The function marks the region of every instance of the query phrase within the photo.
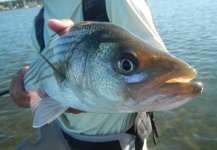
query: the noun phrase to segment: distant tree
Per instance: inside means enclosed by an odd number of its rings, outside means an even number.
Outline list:
[[[44,4],[43,3],[43,0],[36,0],[36,2],[40,5]]]

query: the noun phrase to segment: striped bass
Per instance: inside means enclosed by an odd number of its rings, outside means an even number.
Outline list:
[[[24,84],[27,91],[37,91],[41,97],[31,104],[34,114],[34,118],[33,127],[40,127],[53,121],[69,108],[73,108],[87,112],[96,113],[128,113],[144,111],[160,111],[173,109],[182,105],[202,92],[202,84],[195,82],[189,82],[198,74],[193,68],[183,61],[173,56],[167,52],[160,50],[144,41],[128,31],[116,25],[110,23],[92,22],[83,22],[67,28],[52,37],[51,40],[38,58],[34,60],[32,64],[26,73],[24,79]]]

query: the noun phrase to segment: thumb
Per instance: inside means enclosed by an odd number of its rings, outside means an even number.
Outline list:
[[[50,21],[49,19],[47,23],[49,27],[49,28],[53,30],[54,32],[58,32],[66,28],[67,27],[74,25],[73,21],[69,19],[63,19],[59,20],[55,19],[50,19]]]

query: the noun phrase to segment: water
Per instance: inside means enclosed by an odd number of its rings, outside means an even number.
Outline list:
[[[155,18],[155,22],[158,28],[159,33],[169,51],[176,56],[184,60],[193,66],[198,72],[198,77],[194,80],[203,82],[204,91],[201,95],[185,105],[179,108],[174,110],[156,114],[161,123],[162,135],[158,142],[160,144],[152,149],[181,149],[212,150],[217,148],[217,116],[216,118],[217,111],[216,107],[217,107],[216,95],[217,71],[216,67],[217,65],[217,33],[216,35],[217,27],[217,22],[216,17],[217,9],[217,1],[209,0],[204,1],[202,0],[166,0],[162,1],[156,0],[149,0],[149,5]]]
[[[33,50],[28,46],[31,42],[30,37],[30,33],[33,19],[39,10],[39,8],[32,8],[30,9],[24,9],[8,11],[0,12],[0,92],[8,88],[12,77],[21,67],[25,66],[30,64],[33,57]],[[29,109],[21,109],[14,105],[11,100],[9,96],[5,96],[0,98],[0,149],[5,150],[11,150],[17,145],[25,139],[26,137],[32,139],[30,140],[35,140],[37,135],[37,130],[31,128],[32,121],[32,117]]]
[[[217,68],[217,21],[216,17],[217,11],[217,1],[211,0],[166,0],[162,1],[156,0],[147,0],[152,12],[160,35],[169,51],[176,56],[184,60],[193,66],[198,71],[198,75],[195,80],[203,82],[204,91],[201,95],[183,106],[174,110],[165,112],[155,113],[155,115],[159,120],[162,133],[162,137],[158,139],[158,146],[154,146],[150,135],[148,142],[149,149],[154,150],[170,150],[174,149],[179,150],[214,150],[217,146],[217,103],[216,98]],[[39,10],[39,8],[33,8],[31,9],[26,9],[3,12],[0,12],[0,91],[8,87],[12,76],[21,67],[29,64],[32,59],[32,50],[27,46],[30,42],[30,28],[33,17]],[[12,149],[25,138],[29,138],[33,141],[36,139],[37,131],[31,128],[32,118],[29,110],[19,109],[13,104],[8,96],[0,97],[0,149]]]

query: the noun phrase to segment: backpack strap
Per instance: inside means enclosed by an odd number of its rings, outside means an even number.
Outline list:
[[[84,21],[100,21],[109,22],[109,19],[107,15],[106,8],[105,0],[82,0],[83,14]]]
[[[147,113],[149,114],[151,121],[152,130],[153,134],[153,141],[156,146],[157,144],[157,138],[161,137],[161,133],[158,120],[155,118],[154,117],[154,113],[152,112]]]
[[[151,133],[152,132],[153,134],[153,141],[156,146],[157,144],[157,137],[158,139],[161,135],[160,129],[158,124],[158,120],[154,118],[154,113],[152,112],[138,112],[135,120],[133,133],[131,129],[131,134],[134,134],[136,136],[135,145],[135,150],[142,150],[143,142],[145,138],[146,140]]]
[[[109,22],[108,16],[107,16],[105,0],[82,0],[83,15],[84,21],[100,21]],[[44,7],[42,7],[38,14],[35,18],[35,33],[37,41],[40,47],[40,53],[44,48],[45,46],[43,33],[44,31]]]
[[[37,41],[40,47],[40,53],[44,48],[45,46],[43,33],[44,31],[44,7],[42,7],[38,14],[35,18],[35,33]]]

